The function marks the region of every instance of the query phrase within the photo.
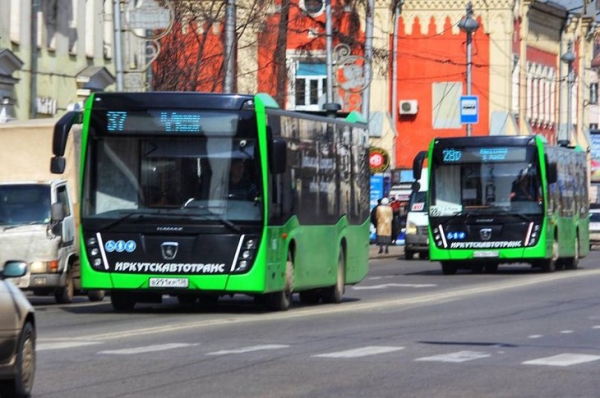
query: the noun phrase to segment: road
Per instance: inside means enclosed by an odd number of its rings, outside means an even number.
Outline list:
[[[600,251],[595,251],[581,261],[579,270],[544,274],[524,266],[502,266],[496,275],[464,273],[443,277],[438,264],[420,260],[384,259],[371,261],[371,270],[363,282],[347,289],[344,302],[339,305],[303,306],[298,303],[287,313],[268,313],[244,298],[225,300],[215,308],[182,309],[173,298],[160,305],[138,305],[133,314],[113,313],[108,300],[93,304],[82,299],[69,307],[53,304],[51,298],[32,298],[38,313],[38,363],[33,397],[423,397],[598,397],[600,364]]]

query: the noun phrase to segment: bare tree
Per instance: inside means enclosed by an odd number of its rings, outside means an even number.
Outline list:
[[[245,43],[246,46],[255,46],[256,60],[244,59],[239,61],[254,63],[256,69],[253,74],[259,89],[272,95],[281,106],[285,104],[289,83],[287,65],[289,50],[308,60],[314,59],[315,50],[325,50],[325,21],[322,13],[311,14],[300,7],[298,0],[240,0],[237,5],[236,32],[238,47],[236,53],[240,54],[240,38],[244,35],[254,34],[257,42]],[[226,0],[170,0],[175,14],[175,23],[170,33],[161,39],[161,51],[154,66],[154,89],[158,91],[204,91],[219,92],[223,90],[224,64],[224,33]],[[343,43],[349,46],[354,54],[363,55],[364,33],[360,31],[361,24],[358,9],[367,5],[364,0],[343,0],[332,5],[333,43]],[[382,53],[375,50],[375,56],[387,57],[387,52]],[[238,80],[253,77],[236,75]]]

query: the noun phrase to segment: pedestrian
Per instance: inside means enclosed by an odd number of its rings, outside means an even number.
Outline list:
[[[400,201],[396,199],[393,195],[390,199],[390,206],[392,209],[393,214],[392,227],[391,243],[396,245],[396,241],[400,233]]]
[[[376,230],[377,226],[377,220],[376,215],[377,207],[381,204],[382,198],[380,198],[377,200],[377,204],[373,207],[372,211],[371,209],[370,218],[371,222],[375,228]]]
[[[379,248],[379,254],[384,252],[387,254],[389,251],[389,246],[391,241],[392,235],[392,231],[393,211],[389,204],[389,199],[384,197],[381,201],[380,205],[377,206],[376,215],[377,225],[376,229],[377,237],[377,241]]]

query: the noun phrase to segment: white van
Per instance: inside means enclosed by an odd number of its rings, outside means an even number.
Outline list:
[[[406,219],[405,240],[405,259],[409,260],[413,258],[415,253],[418,253],[420,259],[427,259],[429,252],[428,225],[429,223],[426,208],[428,181],[427,169],[425,167],[421,173],[421,177],[415,187],[417,190],[411,192]]]

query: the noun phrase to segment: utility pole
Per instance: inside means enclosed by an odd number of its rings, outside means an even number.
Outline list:
[[[466,6],[466,16],[461,19],[458,25],[461,31],[465,31],[466,35],[466,95],[470,96],[472,92],[472,34],[478,29],[479,25],[477,21],[473,17],[473,11],[471,2],[468,2]],[[472,123],[466,123],[466,136],[472,136]]]
[[[234,49],[236,38],[235,39],[236,11],[236,7],[235,0],[227,0],[226,12],[225,41],[225,62],[224,69],[225,67],[223,90],[225,93],[229,93],[233,92],[234,86]]]
[[[123,63],[122,42],[122,34],[121,11],[121,0],[113,0],[113,14],[114,36],[115,60],[115,67],[116,87],[117,91],[123,91],[124,85]]]
[[[572,40],[569,40],[567,49],[567,53],[562,54],[561,61],[568,65],[567,84],[567,118],[565,134],[567,136],[560,139],[557,143],[562,146],[568,146],[571,140],[572,120],[572,103],[574,78],[573,65],[576,57],[573,51],[573,44]]]
[[[330,104],[334,101],[333,94],[333,75],[332,34],[332,19],[331,0],[325,0],[326,22],[326,71],[327,75],[326,94],[326,103]]]

